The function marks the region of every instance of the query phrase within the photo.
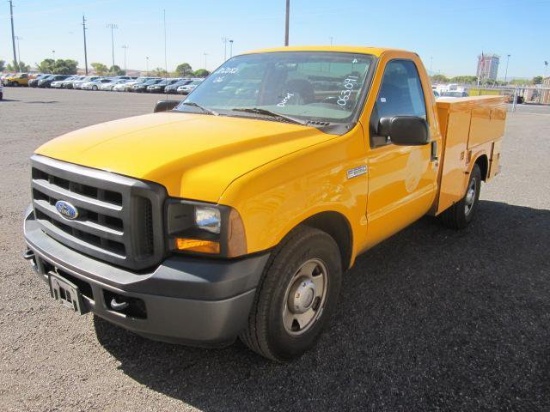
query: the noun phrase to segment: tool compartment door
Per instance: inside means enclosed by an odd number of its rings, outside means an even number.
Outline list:
[[[487,154],[490,164],[490,168],[487,178],[494,176],[498,171],[500,155],[500,143],[504,130],[506,110],[501,96],[482,96],[475,97],[452,99],[438,99],[437,107],[443,141],[442,166],[439,181],[440,191],[436,214],[439,214],[455,203],[461,200],[465,193],[467,183],[469,178],[468,173],[471,168],[470,161],[475,159],[478,154],[483,152]]]

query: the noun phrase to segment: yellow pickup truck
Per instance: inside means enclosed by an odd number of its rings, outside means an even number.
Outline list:
[[[506,109],[500,97],[473,97],[435,101],[425,69],[416,53],[390,49],[357,47],[288,47],[253,52],[234,57],[217,69],[183,101],[160,101],[152,114],[97,125],[66,134],[39,147],[32,157],[32,202],[25,217],[26,258],[49,285],[52,297],[79,314],[89,312],[141,335],[158,340],[195,345],[227,345],[238,337],[257,353],[279,362],[293,359],[313,346],[337,304],[342,274],[353,265],[357,256],[425,215],[440,215],[446,225],[459,229],[469,224],[475,215],[482,181],[488,181],[498,173]]]

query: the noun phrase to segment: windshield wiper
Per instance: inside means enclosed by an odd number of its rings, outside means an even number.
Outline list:
[[[202,106],[194,102],[191,102],[185,101],[180,104],[185,105],[186,105],[199,108],[200,109],[204,112],[215,116],[219,116],[219,113],[215,111]]]
[[[295,124],[306,125],[306,122],[300,120],[286,115],[284,115],[264,109],[260,108],[235,108],[231,110],[233,111],[249,113],[257,114],[267,116],[276,119],[283,120]]]

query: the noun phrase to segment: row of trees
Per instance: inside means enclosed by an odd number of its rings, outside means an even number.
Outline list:
[[[454,83],[468,85],[477,85],[478,79],[476,76],[458,76],[450,78],[440,74],[437,74],[430,77],[433,84],[437,84],[441,83],[443,84]],[[542,84],[543,78],[542,76],[535,76],[532,80],[524,79],[516,79],[506,82],[497,80],[487,79],[483,79],[482,82],[483,85],[495,86],[518,85],[533,85]]]
[[[77,73],[78,65],[77,61],[69,59],[45,59],[40,64],[36,64],[37,71],[42,73],[61,74],[71,75]],[[190,64],[186,63],[182,63],[177,66],[175,72],[168,72],[162,68],[156,68],[151,70],[149,74],[161,77],[206,77],[211,73],[205,69],[193,70]],[[117,65],[109,67],[102,63],[95,62],[90,64],[96,74],[102,76],[109,75],[113,76],[127,74]],[[23,62],[7,64],[4,60],[0,60],[0,72],[4,71],[13,72],[29,72],[32,68]]]
[[[12,72],[26,72],[30,71],[30,65],[28,65],[21,61],[18,63],[13,62],[12,64],[7,64],[7,66],[6,67],[6,62],[4,60],[0,60],[0,72],[7,70],[7,71]]]

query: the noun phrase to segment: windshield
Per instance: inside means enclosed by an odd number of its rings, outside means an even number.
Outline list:
[[[328,52],[273,52],[238,56],[231,59],[219,68],[200,84],[176,110],[200,113],[264,118],[283,121],[290,118],[302,123],[315,122],[344,124],[353,120],[357,114],[366,87],[368,75],[374,59],[371,55],[352,53]]]

